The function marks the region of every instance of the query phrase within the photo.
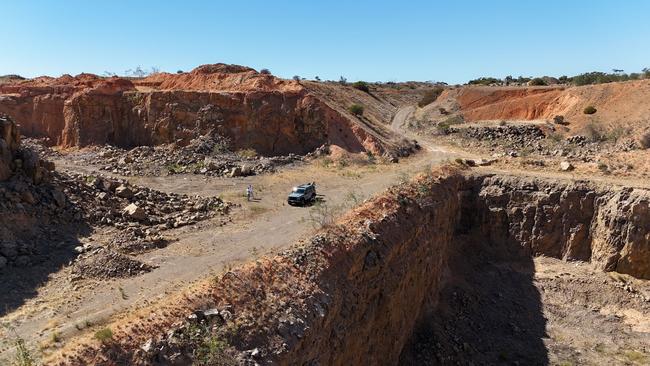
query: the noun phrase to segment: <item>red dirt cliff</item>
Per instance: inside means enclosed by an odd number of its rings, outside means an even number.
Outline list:
[[[81,147],[91,145],[112,144],[124,147],[169,143],[185,144],[199,135],[215,130],[231,139],[235,148],[251,148],[264,155],[295,153],[306,153],[324,144],[334,144],[352,152],[371,151],[379,154],[392,147],[390,141],[394,136],[379,135],[366,125],[335,110],[296,81],[283,80],[242,66],[217,64],[201,66],[188,73],[178,74],[158,73],[142,79],[104,78],[89,74],[81,74],[74,77],[67,75],[58,78],[40,77],[36,79],[12,82],[0,85],[0,110],[16,119],[23,135],[50,138],[52,144],[64,147]]]

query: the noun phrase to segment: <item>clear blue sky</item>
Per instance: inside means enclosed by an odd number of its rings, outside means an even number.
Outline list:
[[[15,73],[27,76],[114,72],[119,73],[139,65],[146,68],[155,66],[164,71],[189,70],[200,64],[222,62],[270,69],[274,74],[284,77],[299,75],[309,78],[338,79],[342,74],[350,80],[389,81],[420,80],[438,80],[456,83],[480,76],[572,75],[586,71],[607,71],[618,68],[631,72],[650,66],[650,1],[555,0],[429,1],[338,1],[283,0],[229,1],[70,0],[62,1],[4,0],[0,5],[0,74]]]

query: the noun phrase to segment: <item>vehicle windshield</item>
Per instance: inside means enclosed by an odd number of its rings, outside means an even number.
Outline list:
[[[299,188],[294,192],[299,193],[305,193],[305,188]]]

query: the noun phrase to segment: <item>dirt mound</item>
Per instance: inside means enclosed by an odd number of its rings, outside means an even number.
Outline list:
[[[462,115],[469,122],[493,120],[550,120],[561,114],[572,131],[581,129],[585,124],[597,121],[611,126],[636,127],[641,123],[650,121],[650,106],[646,102],[650,97],[650,80],[641,80],[574,87],[476,87],[472,86],[447,89],[436,102],[429,105],[419,112],[421,118],[440,119],[439,108]],[[588,115],[583,112],[587,106],[594,106],[597,110],[596,114]]]
[[[299,93],[305,90],[297,81],[280,79],[272,75],[259,73],[251,68],[237,65],[217,64],[202,65],[187,73],[176,74],[164,73],[157,73],[136,82],[136,84],[163,90],[199,90],[208,91],[212,90],[227,91],[255,91],[262,92],[274,91]]]
[[[130,277],[149,272],[155,268],[128,256],[120,253],[101,248],[96,252],[80,255],[72,266],[72,274],[80,278],[108,279],[119,277]]]

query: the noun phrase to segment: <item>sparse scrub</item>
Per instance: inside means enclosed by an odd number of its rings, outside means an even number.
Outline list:
[[[644,132],[646,133],[642,134],[638,141],[641,148],[644,149],[649,149],[650,147],[650,132]]]
[[[207,325],[192,323],[183,334],[189,345],[193,347],[192,357],[197,365],[226,366],[236,364],[235,360],[225,352],[228,347],[228,342],[217,335],[212,333],[212,330]]]
[[[627,135],[629,135],[629,131],[625,128],[620,126],[618,126],[609,131],[606,135],[606,140],[617,142],[622,138]]]
[[[166,167],[169,172],[173,174],[179,174],[185,172],[185,167],[177,163],[174,163],[167,165],[167,167]]]
[[[254,149],[250,148],[246,149],[241,149],[237,151],[237,155],[238,155],[243,158],[253,158],[257,156],[258,155],[256,151]]]
[[[500,79],[492,77],[482,77],[480,78],[471,80],[467,83],[470,85],[484,85],[486,86],[494,84],[500,84],[504,82]]]
[[[16,349],[16,353],[14,359],[13,366],[33,366],[37,364],[34,358],[31,354],[25,343],[24,339],[20,338],[21,337],[16,337],[14,344]]]
[[[552,141],[556,143],[560,143],[563,139],[563,137],[560,133],[554,132],[550,132],[546,137]]]
[[[529,85],[534,86],[546,86],[547,84],[545,80],[541,78],[537,77],[539,78],[533,78],[529,83]]]
[[[113,331],[109,328],[102,328],[95,333],[94,337],[102,343],[106,343],[112,340],[113,336]]]
[[[364,107],[358,104],[352,104],[349,108],[349,112],[358,117],[358,116],[362,116],[364,112]]]
[[[368,83],[367,83],[363,81],[358,81],[352,84],[353,89],[354,88],[361,91],[368,93],[370,93],[369,87]]]
[[[270,70],[266,68],[264,68],[260,70],[260,74],[269,75],[271,74]]]
[[[61,341],[61,334],[59,332],[55,331],[51,334],[51,340],[53,343],[57,343]]]
[[[309,215],[309,220],[315,228],[325,228],[333,226],[340,211],[340,207],[330,207],[327,203],[321,202],[317,202],[311,207]]]
[[[429,90],[423,95],[421,99],[418,103],[418,106],[421,108],[434,102],[435,102],[442,93],[444,91],[444,87],[438,86],[433,89]],[[441,108],[441,109],[441,114],[445,114],[447,113],[442,113],[443,108]]]
[[[448,118],[443,121],[438,123],[436,126],[437,131],[442,134],[448,134],[450,131],[452,125],[460,124],[464,122],[461,116],[454,116]]]
[[[605,135],[602,127],[598,124],[591,122],[593,123],[588,123],[584,128],[584,134],[590,142],[601,142],[605,141]]]
[[[593,106],[590,105],[590,106],[585,107],[583,111],[584,114],[589,114],[587,115],[595,114],[597,111],[597,109]]]

